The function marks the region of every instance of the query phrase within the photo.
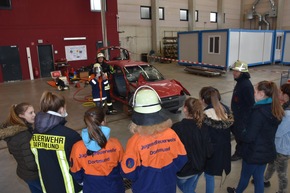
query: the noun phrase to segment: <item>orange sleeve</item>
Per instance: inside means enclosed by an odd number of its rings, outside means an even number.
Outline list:
[[[139,153],[137,147],[137,141],[139,134],[134,134],[129,140],[127,144],[125,153],[124,154],[123,159],[121,163],[121,166],[124,173],[129,173],[135,171],[136,168],[141,165],[141,161]]]
[[[78,142],[73,145],[73,146],[70,156],[70,168],[71,172],[75,173],[81,170],[82,169],[81,162],[80,164],[78,157],[79,159],[79,155],[81,151],[79,151],[83,145],[83,142],[81,141]]]
[[[121,162],[123,158],[124,154],[124,150],[122,145],[118,139],[114,138],[110,138],[110,140],[111,140],[115,143],[118,148],[119,146],[119,162]]]

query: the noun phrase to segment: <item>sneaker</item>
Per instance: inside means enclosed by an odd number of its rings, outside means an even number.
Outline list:
[[[266,181],[265,183],[264,181],[264,187],[266,187],[266,188],[271,186],[271,185],[270,181]],[[252,178],[251,183],[254,184],[254,179],[253,180]]]
[[[231,161],[236,161],[242,159],[241,157],[236,154],[233,154],[231,157]]]
[[[235,193],[236,191],[236,189],[231,187],[227,187],[227,192],[230,193]]]

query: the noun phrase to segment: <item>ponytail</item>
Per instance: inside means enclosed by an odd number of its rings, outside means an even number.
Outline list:
[[[203,121],[204,117],[203,106],[200,100],[196,99],[192,97],[190,97],[185,100],[184,107],[186,107],[188,112],[188,116],[191,117],[195,120],[198,127],[201,128]]]
[[[103,148],[106,146],[107,140],[100,127],[105,118],[105,114],[102,108],[98,107],[93,107],[85,112],[84,119],[84,121],[88,129],[89,136],[92,140],[96,141],[101,148]]]
[[[10,125],[14,125],[27,126],[26,120],[25,120],[18,116],[21,114],[24,114],[25,112],[31,104],[23,102],[24,103],[16,104],[12,105],[9,110],[9,114],[7,119],[5,123],[6,126]]]
[[[204,102],[205,104],[210,105],[210,103],[213,107],[218,118],[222,119],[220,120],[225,120],[227,119],[227,115],[225,109],[221,103],[221,101],[220,103],[221,97],[219,92],[216,88],[209,86],[207,87],[203,87],[200,92],[200,97]]]
[[[280,105],[279,92],[277,85],[274,82],[270,81],[262,81],[258,83],[256,88],[257,88],[258,91],[264,91],[265,95],[272,98],[272,112],[273,116],[275,116],[278,120],[282,120],[282,119],[284,115],[284,111],[281,104]]]

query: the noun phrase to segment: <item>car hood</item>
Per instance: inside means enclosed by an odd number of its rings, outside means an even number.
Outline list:
[[[146,82],[145,86],[146,85],[153,87],[152,88],[156,90],[156,91],[160,97],[161,98],[173,96],[177,95],[181,95],[180,94],[183,89],[182,87],[175,82],[175,80],[160,80],[162,81],[150,82]],[[139,86],[141,86],[140,84]]]

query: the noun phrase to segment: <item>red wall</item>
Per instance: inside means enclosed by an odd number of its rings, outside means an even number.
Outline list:
[[[39,67],[37,49],[37,45],[51,44],[53,49],[54,59],[65,58],[65,46],[70,45],[86,45],[88,60],[78,61],[73,61],[69,62],[70,66],[76,69],[82,66],[87,66],[95,61],[96,51],[96,43],[102,40],[101,13],[99,12],[90,12],[90,0],[50,0],[46,1],[40,0],[12,0],[12,10],[0,10],[0,46],[4,46],[17,45],[19,48],[20,59],[23,77],[23,79],[30,79],[27,60],[26,47],[30,47],[33,67]],[[106,14],[107,34],[108,42],[112,45],[119,45],[119,39],[117,29],[117,22],[116,18],[117,12],[117,0],[107,0],[107,10]],[[86,37],[86,40],[64,41],[63,37]],[[0,74],[0,82],[3,82],[2,72]],[[37,40],[42,39],[43,43],[39,44]],[[57,54],[54,53],[57,49]]]

